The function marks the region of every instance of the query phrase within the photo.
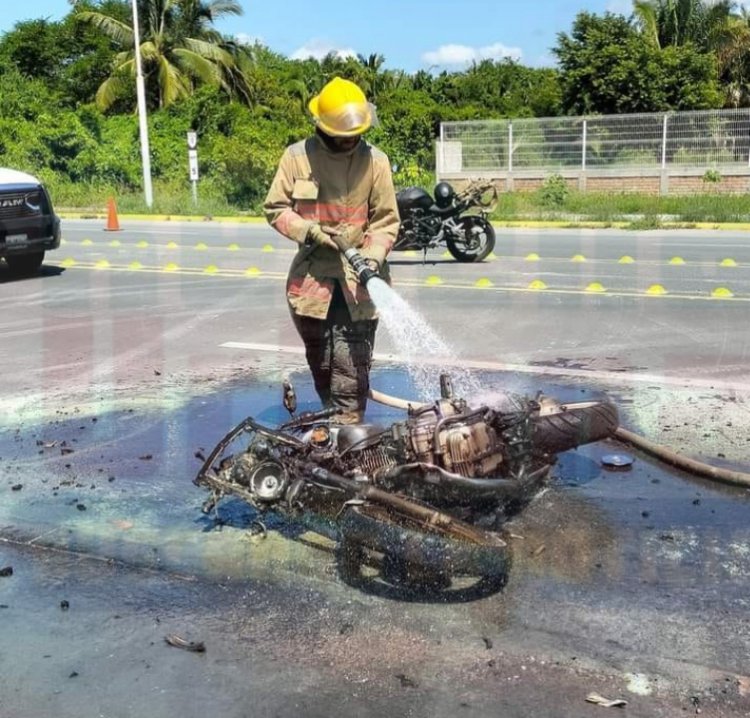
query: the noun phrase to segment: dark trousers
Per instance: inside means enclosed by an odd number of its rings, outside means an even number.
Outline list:
[[[326,319],[323,320],[291,314],[297,330],[305,345],[307,361],[312,373],[316,390],[324,406],[338,408],[342,412],[334,420],[340,423],[361,423],[366,408],[377,320],[352,321],[340,287],[337,282]]]

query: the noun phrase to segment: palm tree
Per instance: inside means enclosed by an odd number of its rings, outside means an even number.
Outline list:
[[[719,82],[725,93],[727,106],[747,106],[750,101],[750,16],[744,6],[738,15],[735,11],[736,5],[732,0],[720,0],[713,2],[706,0],[634,0],[633,4],[635,20],[647,39],[659,47],[692,43],[700,52],[711,53],[716,57]]]
[[[735,4],[732,0],[719,0],[713,3],[706,0],[633,0],[633,14],[637,24],[648,39],[663,48],[672,45],[679,46],[692,43],[702,52],[714,51],[724,35],[732,17]]]
[[[215,21],[225,15],[240,15],[244,12],[236,0],[137,0],[141,27],[140,55],[147,84],[155,94],[160,107],[168,106],[177,100],[190,95],[195,86],[200,83],[223,87],[229,94],[238,91],[239,52],[233,43],[226,42],[212,26]],[[123,49],[116,55],[112,74],[97,90],[96,103],[103,109],[110,107],[132,83],[135,72],[134,36],[133,26],[101,12],[83,10],[75,14],[79,19],[97,28]]]

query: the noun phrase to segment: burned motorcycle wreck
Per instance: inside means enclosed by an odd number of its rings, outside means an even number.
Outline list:
[[[558,453],[611,436],[618,426],[617,409],[607,401],[563,405],[552,398],[540,395],[533,399],[504,394],[486,403],[471,403],[453,396],[449,377],[442,375],[440,400],[409,409],[406,419],[385,427],[366,424],[337,426],[332,409],[295,415],[296,399],[288,387],[284,402],[294,418],[276,428],[268,428],[248,417],[224,437],[210,453],[194,482],[212,492],[203,509],[209,513],[223,496],[235,496],[263,512],[270,511],[314,525],[325,524],[337,540],[339,564],[351,582],[373,556],[398,570],[404,579],[428,575],[452,579],[459,576],[506,576],[512,555],[503,534],[503,523],[542,488]],[[243,448],[235,453],[225,453],[240,440]]]

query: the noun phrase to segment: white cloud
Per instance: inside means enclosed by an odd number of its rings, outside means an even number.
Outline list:
[[[252,46],[258,43],[263,44],[263,37],[259,36],[252,35],[245,33],[238,33],[235,37],[235,41],[239,44]]]
[[[304,60],[310,58],[321,60],[329,54],[333,53],[338,57],[342,59],[349,57],[356,57],[356,52],[351,48],[340,48],[327,41],[320,39],[312,39],[296,50],[290,55],[291,59],[298,60]]]
[[[457,44],[442,45],[436,50],[425,52],[422,56],[423,62],[429,65],[446,66],[466,65],[476,61],[488,60],[500,60],[506,58],[512,58],[516,60],[520,60],[522,53],[521,49],[516,47],[508,47],[499,42],[483,47],[474,47]]]

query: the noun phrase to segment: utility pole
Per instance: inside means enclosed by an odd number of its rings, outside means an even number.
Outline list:
[[[136,66],[136,86],[139,121],[141,150],[145,199],[147,207],[151,208],[153,204],[153,197],[148,130],[146,108],[146,95],[140,52],[139,22],[138,17],[137,0],[132,0],[135,60]]]

